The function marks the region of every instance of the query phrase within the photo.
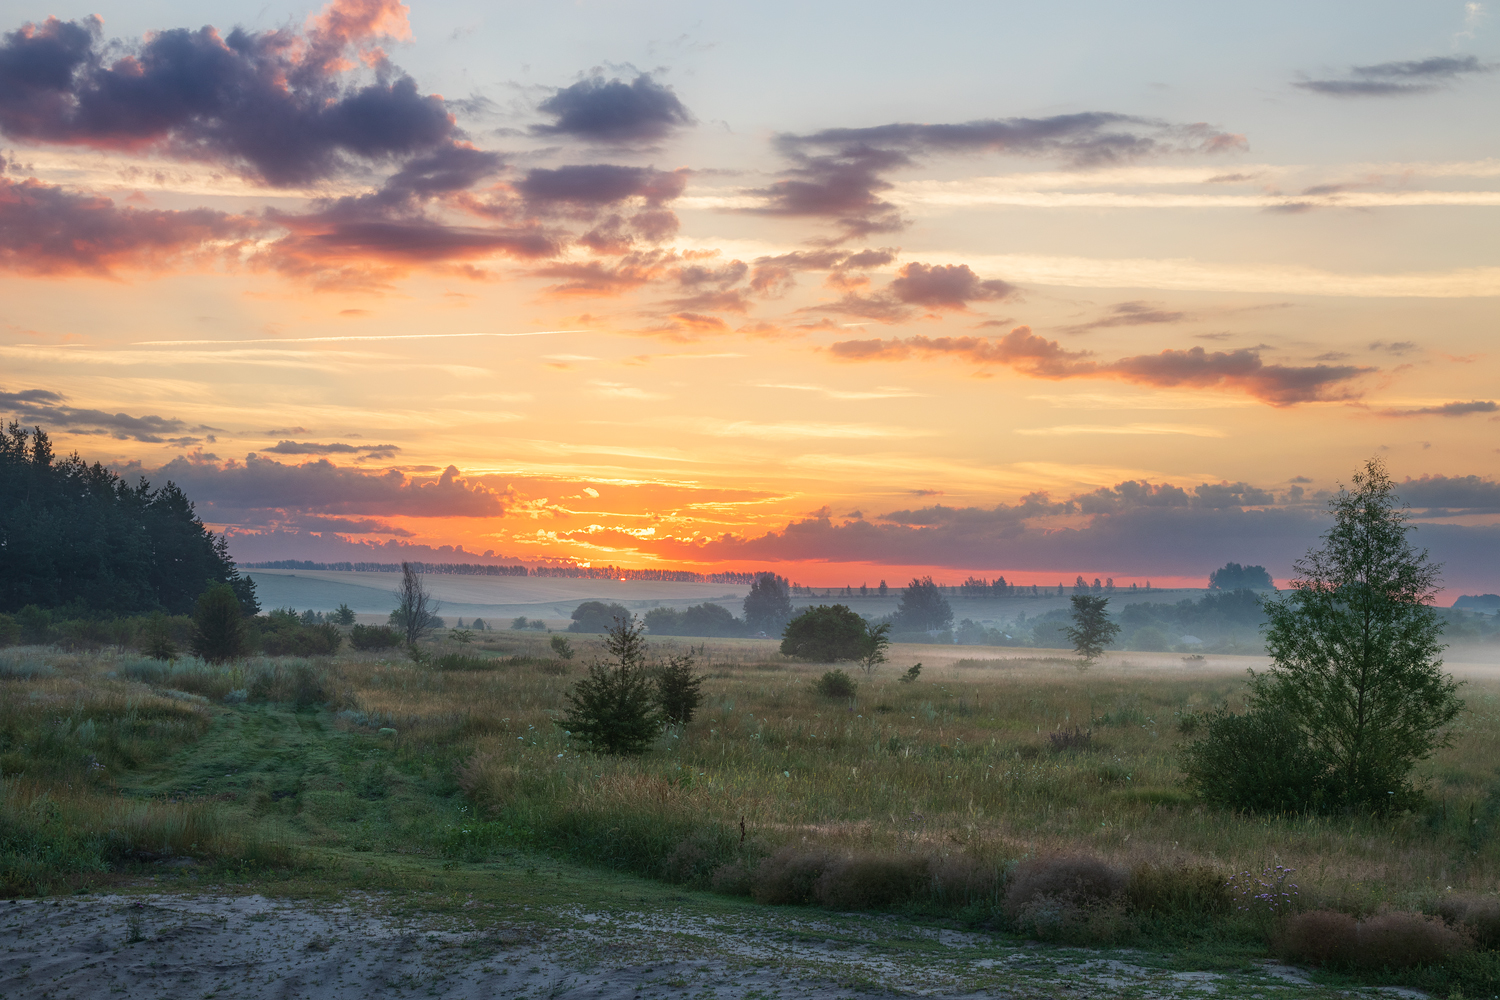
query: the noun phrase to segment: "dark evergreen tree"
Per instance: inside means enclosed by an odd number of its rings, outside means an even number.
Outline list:
[[[233,590],[245,615],[259,610],[252,581],[239,575],[227,550],[227,539],[208,530],[196,514],[192,503],[173,482],[156,489],[142,477],[134,486],[96,462],[92,467],[76,454],[57,460],[49,438],[40,427],[27,432],[14,420],[0,432],[0,612],[12,612],[28,605],[94,615],[143,614],[158,610],[171,614],[189,614],[198,596],[212,583],[225,583]]]
[[[930,576],[914,580],[904,589],[892,622],[894,631],[909,632],[939,630],[949,627],[953,620],[953,613],[950,605]]]
[[[743,603],[743,613],[746,626],[751,633],[763,632],[768,635],[778,635],[793,617],[788,581],[776,574],[764,572],[757,575]]]
[[[644,752],[660,732],[662,720],[657,708],[657,692],[646,665],[646,643],[643,623],[634,622],[627,616],[616,621],[604,642],[613,662],[596,661],[589,666],[588,673],[566,695],[569,706],[557,724],[592,750],[609,754],[632,754]]]
[[[237,596],[229,585],[215,582],[197,600],[194,615],[193,653],[210,663],[222,663],[244,655],[249,645],[248,632]]]

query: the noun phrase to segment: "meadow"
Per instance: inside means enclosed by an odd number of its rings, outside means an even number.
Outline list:
[[[852,697],[821,697],[814,684],[828,666],[789,662],[762,640],[652,640],[654,654],[693,652],[707,696],[690,724],[670,728],[639,758],[583,754],[553,722],[599,640],[575,636],[576,658],[558,660],[543,633],[495,632],[465,646],[435,640],[432,667],[395,651],[307,660],[260,657],[219,669],[187,659],[168,664],[124,652],[68,653],[33,647],[0,652],[0,883],[10,897],[114,884],[171,865],[217,883],[369,888],[375,859],[402,859],[444,866],[483,864],[514,850],[538,852],[587,870],[611,870],[762,903],[884,910],[1067,941],[1269,953],[1287,911],[1329,909],[1356,917],[1493,908],[1500,882],[1499,682],[1476,669],[1450,746],[1421,767],[1429,804],[1401,815],[1239,815],[1198,804],[1184,788],[1176,760],[1206,710],[1239,706],[1251,658],[1112,653],[1086,672],[1061,651],[896,645],[891,660],[867,677],[845,664],[859,684]],[[1081,876],[1113,885],[1114,896],[1071,914],[1016,903],[1018,883]],[[1269,874],[1286,907],[1276,915],[1241,891]],[[1443,973],[1417,969],[1401,981],[1446,982]],[[1488,964],[1463,982],[1492,982]]]

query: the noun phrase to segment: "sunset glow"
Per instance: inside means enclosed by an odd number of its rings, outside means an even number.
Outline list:
[[[1194,587],[1226,560],[1265,565],[1279,581],[1324,527],[1323,500],[1371,456],[1384,458],[1454,594],[1500,590],[1500,134],[1500,23],[1482,4],[1263,6],[1232,11],[1179,5],[961,6],[923,12],[887,5],[475,5],[458,1],[334,0],[326,6],[70,3],[11,8],[0,55],[0,415],[45,427],[62,451],[182,486],[239,559],[562,562],[694,570],[769,569],[816,587],[982,576],[1053,587],[1076,577]]]

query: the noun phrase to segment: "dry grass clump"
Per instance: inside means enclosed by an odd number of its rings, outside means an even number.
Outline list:
[[[1385,911],[1360,920],[1348,914],[1331,910],[1317,910],[1295,915],[1288,919],[1278,941],[1279,951],[1291,960],[1311,964],[1368,969],[1404,969],[1441,963],[1452,958],[1468,946],[1465,936],[1436,916],[1402,911]]]
[[[1478,948],[1489,949],[1500,949],[1500,899],[1493,896],[1476,897],[1460,896],[1448,896],[1441,900],[1436,908],[1437,914],[1454,926],[1461,929]]]
[[[925,857],[869,854],[842,855],[822,848],[793,845],[785,847],[763,860],[752,875],[750,895],[758,902],[773,904],[819,904],[832,909],[855,910],[883,909],[903,905],[927,894],[931,885],[931,865]]]

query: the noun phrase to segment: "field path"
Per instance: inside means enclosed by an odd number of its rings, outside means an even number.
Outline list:
[[[669,910],[592,912],[568,908],[518,913],[522,920],[402,914],[391,899],[357,894],[341,904],[311,904],[248,896],[104,895],[0,902],[0,995],[10,1000],[75,997],[357,999],[380,997],[502,998],[723,998],[817,1000],[878,996],[1036,998],[1174,998],[1213,997],[1312,998],[1373,994],[1421,996],[1408,990],[1340,991],[1315,985],[1293,970],[1269,966],[1214,973],[1155,967],[1146,956],[1003,943],[984,935],[910,925],[897,919],[760,910],[753,915],[712,917]]]

